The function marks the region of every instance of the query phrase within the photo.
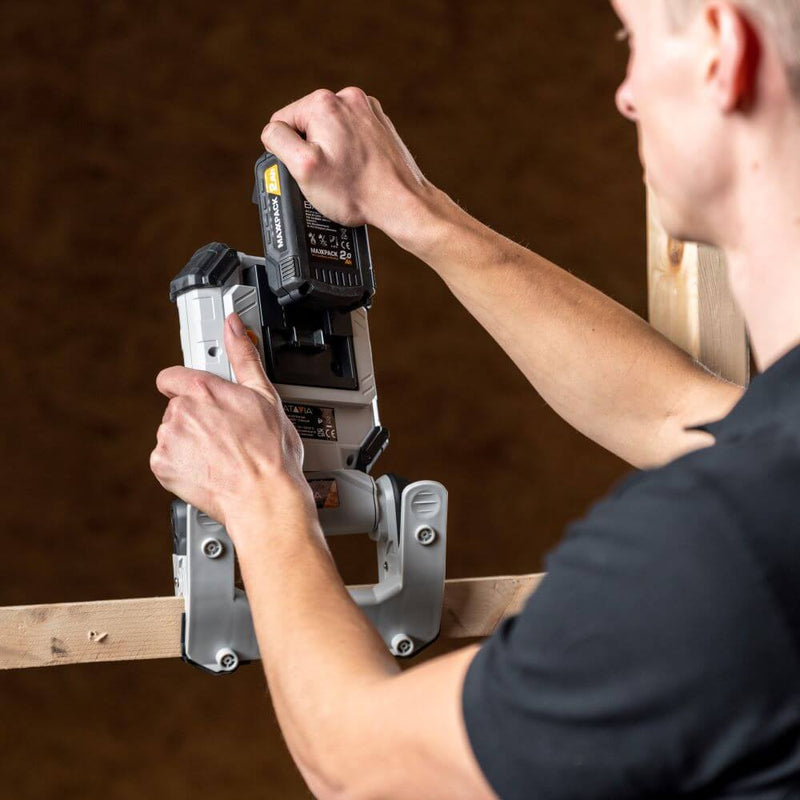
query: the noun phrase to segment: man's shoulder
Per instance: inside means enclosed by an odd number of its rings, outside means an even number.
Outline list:
[[[524,785],[544,798],[580,794],[587,783],[598,788],[597,796],[630,797],[687,793],[718,782],[736,784],[726,770],[779,741],[788,731],[795,736],[800,716],[797,682],[800,659],[796,631],[800,631],[800,581],[794,579],[800,562],[799,535],[789,542],[780,517],[768,515],[758,523],[742,516],[734,500],[738,492],[759,492],[766,482],[758,463],[745,459],[750,449],[731,444],[690,455],[663,468],[634,474],[571,526],[564,541],[548,556],[547,575],[521,615],[505,622],[472,663],[464,688],[465,721],[479,762],[504,797],[531,796],[513,788]],[[724,461],[742,456],[746,462],[728,472]],[[791,769],[800,763],[800,751],[791,755]],[[799,558],[786,556],[792,547]],[[776,764],[787,760],[777,753]]]
[[[765,430],[746,438],[724,442],[689,454],[663,467],[633,474],[570,527],[563,543],[548,557],[548,571],[564,575],[569,582],[578,572],[614,593],[621,591],[644,602],[659,597],[658,615],[683,619],[693,615],[692,627],[700,636],[711,627],[728,630],[732,638],[745,638],[761,625],[766,614],[795,639],[796,652],[800,653],[800,441],[775,429]],[[703,614],[695,617],[691,610],[702,604]],[[614,588],[604,580],[616,575]]]
[[[569,526],[563,540],[546,558],[547,579],[541,588],[549,589],[531,605],[538,606],[545,597],[555,608],[579,592],[605,608],[605,613],[618,616],[619,632],[629,629],[632,608],[648,608],[648,619],[640,624],[657,630],[668,639],[673,634],[686,643],[693,638],[698,645],[713,630],[738,638],[752,611],[766,612],[772,602],[753,558],[739,516],[713,481],[697,469],[673,463],[663,468],[634,473]]]
[[[576,524],[579,529],[585,524],[591,527],[609,525],[623,533],[645,529],[653,535],[647,539],[657,545],[659,531],[671,539],[688,537],[691,544],[695,531],[717,536],[725,546],[747,538],[777,535],[800,550],[800,435],[782,425],[770,425],[747,436],[724,440],[710,447],[696,450],[661,467],[634,473],[622,481],[604,498],[594,505],[586,516]],[[797,532],[797,536],[786,536],[790,529]]]
[[[779,517],[797,527],[800,478],[800,425],[795,424],[794,418],[783,418],[741,436],[721,439],[714,446],[693,452],[665,467],[663,473],[666,478],[685,472],[717,494],[744,527],[777,523]]]

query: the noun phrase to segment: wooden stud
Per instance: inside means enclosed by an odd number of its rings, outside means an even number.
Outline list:
[[[652,197],[648,195],[648,275],[650,324],[717,375],[744,387],[749,383],[750,356],[744,320],[729,289],[724,255],[717,249],[678,241],[669,237],[656,218]]]
[[[181,653],[180,634],[184,599],[176,597],[148,598],[9,607],[0,608],[0,670],[81,663],[180,657]],[[446,584],[441,636],[445,639],[475,638],[488,636],[504,617],[518,612],[543,576],[527,575],[523,576],[449,580]]]

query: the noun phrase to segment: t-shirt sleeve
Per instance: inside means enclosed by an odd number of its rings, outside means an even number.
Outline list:
[[[784,700],[790,666],[776,662],[774,645],[784,634],[774,615],[769,595],[738,540],[736,523],[723,503],[703,481],[683,474],[673,478],[652,473],[639,476],[571,527],[562,545],[547,559],[548,574],[519,616],[507,620],[479,651],[465,678],[462,710],[473,751],[490,784],[502,799],[633,798],[675,795],[711,785],[745,753],[768,739]]]

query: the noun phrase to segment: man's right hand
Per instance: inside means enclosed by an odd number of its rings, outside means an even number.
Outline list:
[[[262,132],[261,139],[265,148],[284,162],[310,203],[324,215],[341,224],[351,226],[369,224],[379,228],[397,241],[403,238],[406,213],[415,214],[423,200],[434,192],[377,100],[355,86],[336,92],[320,89],[275,112]]]

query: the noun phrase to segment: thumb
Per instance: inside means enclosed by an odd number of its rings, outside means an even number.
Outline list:
[[[258,351],[242,321],[238,314],[232,312],[227,318],[225,328],[225,345],[227,354],[237,382],[242,385],[260,392],[274,394],[271,384],[267,377]]]
[[[290,173],[296,174],[300,165],[315,151],[315,146],[307,141],[293,128],[283,121],[275,120],[266,125],[261,134],[261,140],[266,150],[274,155],[288,167]]]

